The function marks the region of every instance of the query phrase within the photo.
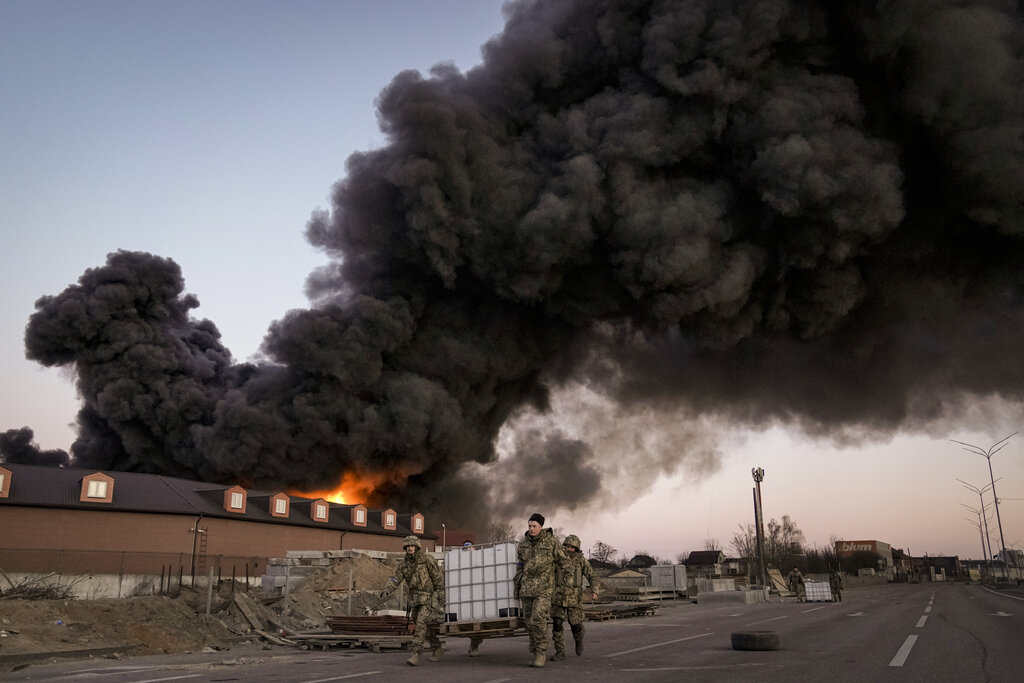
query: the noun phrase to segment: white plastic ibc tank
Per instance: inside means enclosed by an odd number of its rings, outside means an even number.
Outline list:
[[[826,582],[812,581],[805,581],[804,585],[805,591],[805,600],[809,602],[831,602],[832,598],[830,584]]]
[[[519,602],[514,597],[513,580],[516,568],[516,543],[502,543],[482,548],[450,550],[445,556],[446,610],[448,621],[469,621],[519,616]]]

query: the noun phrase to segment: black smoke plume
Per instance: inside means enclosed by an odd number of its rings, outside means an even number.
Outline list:
[[[10,429],[0,434],[0,452],[3,456],[2,462],[17,464],[31,464],[48,466],[63,467],[68,465],[70,461],[69,454],[62,449],[42,450],[34,441],[34,432],[29,426],[18,429]]]
[[[289,313],[268,330],[264,363],[234,365],[212,322],[191,319],[180,270],[168,259],[122,251],[58,296],[41,298],[25,334],[29,357],[47,365],[74,365],[83,402],[73,459],[91,466],[300,487],[327,486],[349,471],[382,473],[377,500],[456,516],[489,501],[495,513],[576,508],[629,475],[626,463],[606,458],[605,435],[667,472],[696,457],[696,471],[715,468],[715,450],[697,425],[707,419],[754,427],[785,423],[817,435],[851,438],[942,423],[973,397],[1022,400],[1024,369],[1018,349],[1024,318],[1024,97],[1021,13],[1016,2],[928,0],[888,2],[538,0],[509,3],[505,31],[483,46],[483,64],[463,74],[449,65],[397,75],[376,103],[387,145],[349,158],[329,211],[315,212],[306,231],[333,260],[308,280],[313,308]],[[610,404],[603,431],[534,428],[565,388],[582,388]],[[667,438],[613,434],[616,420],[662,426]],[[668,415],[686,415],[693,425],[664,424]]]

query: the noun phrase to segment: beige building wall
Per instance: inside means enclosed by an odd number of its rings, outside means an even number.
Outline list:
[[[3,529],[0,539],[0,553],[7,571],[147,571],[159,574],[166,563],[180,563],[182,555],[191,561],[194,546],[196,558],[214,558],[218,556],[253,559],[262,568],[268,558],[285,557],[289,550],[344,550],[353,549],[401,552],[403,536],[385,536],[371,533],[206,517],[199,519],[197,534],[194,530],[197,516],[5,506],[0,512]],[[434,550],[434,541],[423,539],[423,549]]]

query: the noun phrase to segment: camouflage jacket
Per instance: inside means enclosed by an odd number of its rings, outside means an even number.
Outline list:
[[[564,566],[567,557],[550,529],[543,529],[535,538],[526,533],[525,538],[517,546],[517,570],[514,580],[517,598],[532,598],[552,595],[555,587],[555,566]]]
[[[556,589],[551,604],[567,607],[578,607],[582,605],[583,585],[583,579],[586,578],[590,585],[590,591],[594,593],[598,592],[600,588],[600,583],[586,558],[578,551],[566,553],[566,564],[556,568]]]
[[[437,561],[422,550],[418,550],[414,555],[405,557],[403,561],[388,580],[392,588],[396,587],[404,581],[409,590],[409,605],[432,604],[443,607],[444,601],[444,578]]]

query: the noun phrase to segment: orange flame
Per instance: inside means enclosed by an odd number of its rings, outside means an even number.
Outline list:
[[[286,494],[310,498],[322,498],[330,502],[353,505],[366,502],[377,488],[393,479],[393,473],[383,472],[372,472],[348,471],[343,474],[337,487],[310,491],[288,490]]]

